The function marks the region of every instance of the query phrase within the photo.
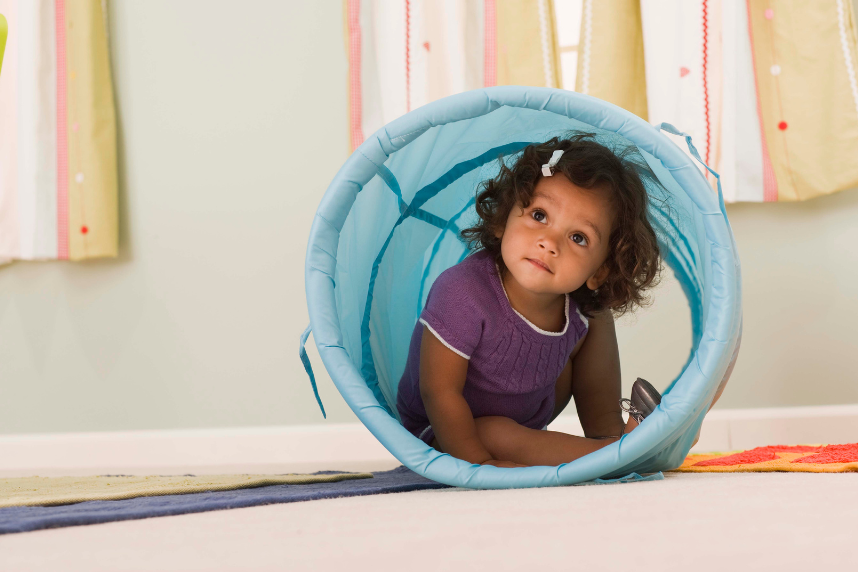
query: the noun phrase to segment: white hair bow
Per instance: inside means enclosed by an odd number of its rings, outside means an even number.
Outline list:
[[[564,150],[555,150],[547,163],[542,165],[542,172],[543,176],[548,177],[552,176],[553,172],[552,170],[557,164],[564,153]]]

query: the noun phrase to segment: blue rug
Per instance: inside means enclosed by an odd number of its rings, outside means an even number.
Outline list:
[[[24,532],[53,528],[193,513],[274,504],[333,498],[446,488],[450,487],[425,478],[401,466],[392,470],[373,473],[373,479],[348,480],[339,482],[291,485],[277,485],[237,490],[137,498],[113,501],[92,501],[60,506],[34,507],[12,507],[0,509],[0,534]],[[633,473],[620,479],[597,479],[584,484],[609,484],[664,479],[662,472],[643,477]],[[337,474],[341,471],[322,471],[314,474]]]
[[[32,531],[43,529],[184,514],[271,504],[354,496],[401,492],[449,487],[418,475],[404,466],[388,471],[375,472],[372,479],[349,480],[340,482],[290,485],[279,485],[237,490],[137,498],[114,501],[92,501],[60,506],[34,507],[12,507],[0,509],[0,534]],[[336,474],[342,471],[322,471],[314,474]]]

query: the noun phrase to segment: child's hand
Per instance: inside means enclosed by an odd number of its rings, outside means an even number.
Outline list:
[[[509,468],[526,467],[529,465],[524,465],[511,462],[492,459],[480,463],[483,465],[490,465],[503,468]]]

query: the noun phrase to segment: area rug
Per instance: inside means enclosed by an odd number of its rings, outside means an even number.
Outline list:
[[[306,484],[281,484],[231,490],[141,497],[122,500],[97,500],[57,506],[20,506],[0,508],[0,534],[32,531],[42,529],[183,514],[283,503],[353,496],[400,492],[448,487],[418,475],[403,466],[392,470],[372,473],[372,478],[350,478],[333,482],[318,482]],[[312,476],[341,475],[356,475],[337,471],[320,471]]]
[[[372,473],[343,473],[339,474],[296,474],[274,475],[233,474],[225,475],[142,476],[114,475],[79,477],[42,477],[0,478],[0,508],[19,506],[53,506],[100,500],[120,500],[148,496],[160,496],[231,490],[285,484],[304,484],[336,482],[351,479],[373,478]]]
[[[446,488],[450,487],[425,478],[401,465],[393,470],[371,473],[371,478],[363,478],[364,474],[324,471],[305,476],[335,476],[339,478],[336,482],[314,482],[306,484],[280,484],[230,490],[139,497],[122,500],[93,500],[55,506],[14,506],[0,509],[0,534],[34,531],[43,529],[165,516],[302,501]],[[593,480],[580,485],[601,485],[663,480],[664,476],[661,472],[643,476],[633,473],[621,478]]]
[[[807,472],[832,473],[858,472],[858,443],[838,445],[806,445],[790,446],[780,445],[761,447],[748,450],[723,453],[697,454],[689,455],[681,466],[674,471],[685,472]]]

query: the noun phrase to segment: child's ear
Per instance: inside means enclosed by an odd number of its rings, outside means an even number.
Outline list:
[[[596,273],[587,279],[586,283],[587,287],[591,290],[596,290],[605,282],[607,278],[609,273],[609,269],[607,264],[603,264],[596,272]]]

